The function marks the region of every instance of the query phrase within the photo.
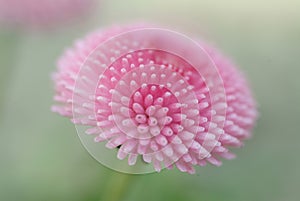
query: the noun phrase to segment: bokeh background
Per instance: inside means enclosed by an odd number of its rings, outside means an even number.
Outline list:
[[[251,201],[255,200],[270,201],[296,201],[300,199],[300,132],[300,11],[300,0],[280,0],[250,1],[230,0],[226,1],[212,0],[150,0],[101,0],[90,15],[79,21],[53,29],[33,31],[0,27],[0,175],[0,200],[69,200],[78,201],[115,200],[120,193],[122,201],[144,200],[167,201]],[[219,46],[226,54],[231,56],[248,76],[259,105],[260,117],[252,139],[246,142],[245,148],[234,150],[239,157],[232,161],[224,161],[223,166],[219,168],[210,166],[197,168],[197,174],[192,176],[175,170],[140,176],[133,176],[117,173],[101,165],[90,156],[81,144],[74,127],[68,120],[50,112],[54,92],[50,76],[56,67],[56,61],[66,47],[70,46],[74,40],[97,28],[114,24],[131,22],[139,20],[168,25],[191,35],[201,36]]]

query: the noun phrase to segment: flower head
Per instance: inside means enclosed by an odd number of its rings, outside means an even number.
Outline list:
[[[93,135],[96,142],[105,142],[107,149],[118,149],[117,156],[120,160],[128,158],[128,165],[134,166],[140,160],[148,164],[152,164],[156,171],[175,166],[183,172],[195,173],[194,166],[203,166],[208,162],[217,166],[221,165],[220,157],[230,159],[234,157],[227,147],[241,147],[244,139],[248,138],[256,119],[256,110],[254,101],[245,78],[228,59],[223,56],[214,48],[203,42],[195,42],[177,33],[163,29],[159,29],[146,25],[134,25],[123,27],[116,27],[92,33],[84,39],[77,42],[75,46],[67,51],[59,61],[58,70],[54,75],[56,90],[55,100],[62,104],[52,107],[53,111],[71,118],[76,125],[86,125],[90,127],[85,133]]]
[[[15,24],[32,27],[48,26],[66,21],[77,16],[91,7],[93,0],[0,0],[0,20],[6,23],[11,24]]]

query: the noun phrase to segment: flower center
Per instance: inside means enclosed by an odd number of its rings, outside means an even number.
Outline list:
[[[148,138],[162,134],[162,135],[169,136],[173,135],[174,131],[171,127],[173,122],[172,116],[179,114],[181,111],[179,106],[181,105],[173,94],[165,87],[153,84],[144,85],[134,92],[130,98],[130,102],[129,107],[132,112],[130,116],[132,120],[136,126],[136,135],[131,137],[140,138]]]

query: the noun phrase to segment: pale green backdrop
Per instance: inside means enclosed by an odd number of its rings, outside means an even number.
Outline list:
[[[300,156],[300,37],[300,2],[295,0],[237,1],[230,0],[226,1],[212,0],[208,1],[188,0],[101,0],[94,13],[77,23],[52,31],[31,32],[15,31],[0,28],[0,134],[0,200],[61,200],[84,201],[108,200],[120,194],[121,200],[128,201],[243,201],[296,201],[300,199]],[[238,158],[232,161],[224,161],[224,165],[219,168],[209,166],[197,169],[197,174],[192,176],[175,170],[140,176],[131,176],[119,174],[104,167],[92,158],[81,145],[74,127],[68,120],[50,112],[52,102],[53,90],[50,75],[55,69],[55,62],[64,49],[70,45],[74,39],[84,36],[89,31],[112,24],[144,20],[170,26],[180,31],[212,41],[234,59],[248,76],[259,105],[260,117],[252,139],[247,142],[245,147],[236,151]],[[119,191],[118,187],[124,187],[124,192]]]

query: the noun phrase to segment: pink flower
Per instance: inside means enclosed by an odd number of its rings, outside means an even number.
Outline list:
[[[66,52],[59,61],[58,70],[53,76],[55,83],[56,93],[55,100],[60,103],[52,108],[53,111],[71,118],[74,123],[80,125],[86,125],[90,127],[85,133],[95,136],[95,142],[106,141],[106,147],[110,149],[118,149],[117,158],[122,159],[128,157],[128,165],[135,165],[140,156],[144,162],[153,164],[155,170],[160,171],[163,167],[170,168],[175,166],[183,172],[194,173],[194,166],[203,166],[208,162],[217,166],[221,165],[219,158],[234,159],[234,154],[229,151],[228,147],[239,147],[243,145],[243,140],[249,138],[257,115],[256,107],[247,83],[244,77],[231,62],[214,48],[203,42],[195,42],[177,33],[162,29],[155,29],[147,25],[133,25],[122,27],[113,27],[109,29],[97,31],[89,35],[85,39],[77,41],[74,47]]]
[[[86,11],[91,7],[93,0],[0,0],[0,20],[6,23],[11,24],[16,24],[33,27],[47,26],[63,22],[75,17],[79,14]]]

